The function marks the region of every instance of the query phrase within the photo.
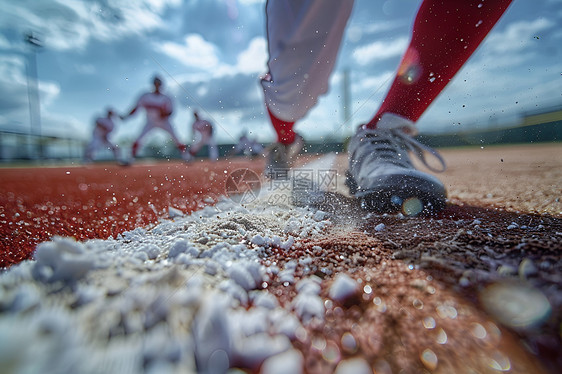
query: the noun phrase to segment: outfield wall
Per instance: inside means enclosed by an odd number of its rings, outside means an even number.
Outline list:
[[[424,134],[417,136],[418,140],[424,144],[434,148],[474,146],[484,146],[504,144],[549,143],[562,141],[562,116],[562,111],[555,112],[531,114],[524,117],[521,125],[507,128],[469,132],[462,132],[436,135]],[[0,161],[9,163],[14,161],[71,160],[81,159],[83,155],[83,149],[86,143],[78,139],[44,136],[40,137],[23,134],[6,132],[0,132]],[[141,151],[140,158],[159,159],[175,159],[180,157],[179,151],[169,142],[163,145],[157,144],[147,144]],[[314,154],[320,153],[343,152],[349,138],[342,142],[332,140],[307,142],[304,152]],[[224,157],[232,151],[234,144],[219,144],[219,157]],[[112,160],[113,156],[109,150],[103,150],[98,155],[97,160]],[[196,157],[208,157],[208,151],[205,146]],[[126,145],[121,145],[122,152],[128,153],[130,146]],[[547,123],[536,123],[542,121],[552,121]]]

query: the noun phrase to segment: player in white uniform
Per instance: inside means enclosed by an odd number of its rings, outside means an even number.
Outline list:
[[[194,142],[189,149],[189,153],[193,158],[201,148],[206,145],[209,147],[209,158],[214,161],[218,160],[218,151],[215,139],[213,135],[214,131],[213,126],[208,120],[201,119],[196,111],[194,111],[194,121],[192,125],[192,138]]]
[[[247,134],[243,133],[240,137],[238,142],[230,153],[231,155],[240,154],[253,157],[262,154],[264,151],[264,147],[254,139],[249,138]]]
[[[127,115],[120,117],[124,120],[130,117],[140,108],[144,108],[146,113],[146,123],[143,129],[133,144],[132,149],[132,157],[135,158],[139,149],[141,139],[148,133],[155,128],[159,128],[169,133],[180,152],[184,155],[187,147],[177,137],[169,120],[173,110],[173,104],[171,98],[161,92],[162,80],[157,76],[153,78],[154,91],[141,95],[136,104]]]
[[[346,179],[352,195],[361,200],[362,206],[381,212],[401,210],[408,215],[414,215],[422,211],[433,212],[442,209],[446,202],[446,187],[435,176],[415,168],[408,155],[409,151],[419,156],[424,164],[431,169],[421,156],[427,151],[435,155],[444,170],[446,165],[437,152],[423,145],[412,137],[416,132],[415,123],[477,48],[508,7],[512,0],[466,0],[458,1],[422,0],[413,24],[410,42],[397,69],[394,80],[377,112],[356,131],[349,144],[349,168]],[[261,81],[267,111],[278,138],[274,146],[270,148],[266,172],[274,179],[277,175],[276,170],[286,169],[302,147],[302,138],[293,129],[296,122],[303,118],[317,102],[319,96],[327,92],[330,77],[334,67],[345,28],[353,7],[354,0],[278,0],[266,2],[268,53],[268,72]]]
[[[92,162],[94,153],[100,149],[105,145],[112,151],[116,160],[119,160],[119,152],[118,147],[109,140],[109,134],[114,130],[115,126],[112,118],[115,114],[114,110],[108,107],[106,116],[96,118],[95,125],[93,132],[92,138],[85,151],[84,160],[86,162]]]

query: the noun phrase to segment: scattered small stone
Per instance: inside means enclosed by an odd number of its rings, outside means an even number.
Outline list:
[[[507,225],[507,230],[511,230],[519,228],[519,225],[517,223],[513,222],[508,226]]]
[[[244,266],[238,262],[236,262],[228,269],[228,273],[231,279],[237,283],[240,286],[247,291],[257,288],[257,284],[252,276],[248,271],[245,266]]]
[[[299,317],[305,325],[309,323],[315,319],[322,321],[324,318],[325,309],[322,300],[319,296],[313,294],[311,295],[304,293],[299,293],[295,298],[291,304],[295,312]]]
[[[351,353],[355,353],[357,349],[357,342],[355,338],[351,333],[347,332],[342,335],[341,342],[342,347],[346,352]]]
[[[516,267],[510,265],[504,264],[505,265],[500,265],[497,270],[498,274],[502,275],[503,276],[511,276],[517,274],[517,268],[514,268]]]
[[[337,275],[329,291],[329,296],[331,299],[340,303],[343,303],[358,293],[359,288],[358,287],[357,282],[346,274],[341,273]]]
[[[168,214],[170,219],[173,219],[179,217],[181,217],[185,214],[180,210],[170,206],[168,209]]]
[[[420,354],[420,358],[422,362],[426,368],[432,371],[436,369],[438,364],[438,359],[436,355],[431,349],[427,348]]]
[[[541,325],[551,313],[551,306],[548,300],[541,291],[527,283],[519,282],[500,282],[489,285],[480,292],[480,299],[486,311],[505,325],[516,329],[523,330],[529,328],[535,328]]]
[[[334,373],[337,374],[372,374],[372,370],[370,366],[367,361],[361,358],[354,358],[350,359],[344,360],[338,364]]]
[[[253,293],[251,294],[253,305],[262,307],[269,310],[273,310],[279,306],[279,304],[275,296],[270,293],[262,291],[253,291]]]
[[[294,349],[291,349],[279,354],[271,357],[265,360],[260,372],[262,374],[302,374],[304,359],[301,352]]]
[[[410,282],[410,286],[411,286],[420,290],[424,290],[427,286],[427,282],[426,280],[417,278],[418,279],[415,279]]]
[[[325,220],[328,214],[329,213],[323,212],[325,211],[317,210],[313,216],[313,219],[318,222]]]
[[[462,276],[459,280],[459,285],[462,287],[466,287],[470,286],[471,283],[468,277]]]
[[[317,276],[313,276],[300,280],[296,285],[296,290],[300,293],[316,295],[319,295],[321,288],[320,284],[321,282],[320,278],[316,277]]]
[[[289,236],[289,237],[284,243],[283,241],[279,247],[282,249],[287,250],[289,250],[294,245],[295,241],[294,237],[293,236]]]
[[[261,246],[265,245],[266,241],[265,238],[258,234],[257,234],[251,238],[250,242],[255,245],[260,246]]]
[[[528,258],[524,258],[521,262],[519,266],[518,273],[521,279],[526,279],[529,277],[534,276],[538,274],[538,270],[536,266],[532,260]]]

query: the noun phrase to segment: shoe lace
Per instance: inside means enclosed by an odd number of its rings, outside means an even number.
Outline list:
[[[404,150],[408,151],[415,155],[422,162],[425,167],[434,172],[442,172],[446,170],[446,164],[439,152],[434,149],[419,142],[412,137],[400,130],[382,130],[375,129],[371,130],[365,130],[364,138],[374,147],[373,152],[380,157],[400,166],[408,168],[412,167],[408,156],[402,157]],[[430,165],[425,157],[425,153],[429,153],[438,161],[441,166],[440,168],[436,168]]]

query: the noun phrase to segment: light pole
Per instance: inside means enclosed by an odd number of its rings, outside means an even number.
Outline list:
[[[28,72],[27,76],[28,94],[28,99],[29,105],[31,134],[37,136],[38,155],[39,159],[43,159],[43,148],[41,128],[40,107],[36,56],[37,50],[42,47],[40,40],[30,32],[24,35],[24,39],[31,47],[31,51],[28,56]]]
[[[350,81],[350,72],[348,68],[343,70],[342,89],[342,108],[344,125],[342,128],[342,134],[344,138],[346,137],[348,132],[347,128],[350,127],[351,129],[351,124],[347,123],[351,120],[351,104]]]

